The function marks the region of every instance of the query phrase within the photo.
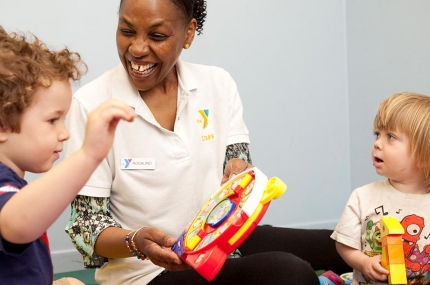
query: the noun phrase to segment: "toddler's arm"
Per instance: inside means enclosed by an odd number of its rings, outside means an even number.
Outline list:
[[[0,232],[4,239],[17,244],[32,242],[38,238],[48,229],[75,197],[85,184],[95,169],[107,154],[112,144],[116,127],[120,120],[133,121],[135,117],[135,112],[131,107],[120,101],[112,99],[101,104],[89,114],[85,138],[81,148],[56,166],[34,181],[23,188],[10,199],[3,207],[0,213]]]
[[[341,257],[345,260],[345,262],[353,268],[363,273],[365,278],[370,282],[374,283],[377,282],[386,281],[389,273],[380,263],[381,255],[370,257],[365,254],[359,250],[345,245],[336,241],[336,248]]]

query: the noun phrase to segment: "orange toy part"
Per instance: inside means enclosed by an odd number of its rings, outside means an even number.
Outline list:
[[[407,284],[406,270],[404,256],[402,240],[402,236],[404,233],[404,229],[397,219],[393,217],[381,217],[381,223],[382,252],[381,265],[389,271],[388,280],[389,284]]]

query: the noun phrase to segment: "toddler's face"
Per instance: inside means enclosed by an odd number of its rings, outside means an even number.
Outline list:
[[[23,176],[25,171],[37,173],[45,172],[50,169],[55,161],[59,159],[63,146],[63,142],[69,139],[69,134],[65,126],[64,121],[66,115],[71,105],[72,93],[69,81],[66,80],[62,81],[54,81],[49,88],[40,87],[34,95],[32,104],[23,114],[21,120],[21,131],[18,133],[7,133],[7,139],[3,145],[7,150],[7,159],[7,165],[13,169],[18,175]]]
[[[377,173],[390,179],[399,182],[403,182],[410,181],[421,176],[421,172],[417,167],[416,161],[409,151],[409,140],[405,133],[395,131],[379,130],[375,130],[376,137],[372,151],[373,166],[374,166]]]

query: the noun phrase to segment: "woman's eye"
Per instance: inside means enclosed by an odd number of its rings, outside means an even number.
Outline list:
[[[151,38],[156,41],[161,41],[167,38],[168,37],[162,34],[153,34],[152,33]]]
[[[133,31],[132,31],[128,29],[121,29],[121,33],[126,36],[130,36],[133,35]]]
[[[54,118],[47,121],[51,124],[54,124],[57,120],[57,118]]]

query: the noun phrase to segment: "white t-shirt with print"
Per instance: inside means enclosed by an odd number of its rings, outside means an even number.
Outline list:
[[[403,244],[405,255],[405,261],[409,284],[419,281],[417,280],[426,281],[419,284],[425,284],[430,281],[430,277],[426,277],[430,274],[430,246],[428,249],[428,244],[430,244],[430,224],[426,228],[426,221],[430,221],[430,194],[408,194],[400,192],[391,185],[387,179],[381,181],[372,183],[356,189],[352,193],[348,201],[344,211],[331,237],[335,240],[350,247],[360,250],[369,256],[380,254],[381,250],[380,225],[380,220],[383,216],[396,218],[406,230],[403,236]],[[361,282],[365,282],[361,272],[354,270],[354,278],[353,285],[357,285]]]
[[[226,149],[227,145],[238,143],[249,143],[248,130],[243,120],[242,104],[235,82],[227,72],[221,68],[187,63],[179,60],[176,66],[179,80],[176,122],[173,132],[165,129],[160,126],[135,88],[130,83],[128,76],[122,65],[107,72],[100,77],[79,89],[74,95],[70,112],[67,117],[71,137],[67,144],[67,154],[71,154],[81,146],[84,136],[85,124],[88,113],[102,102],[110,98],[116,98],[124,101],[135,109],[137,116],[133,123],[119,122],[113,146],[107,157],[96,170],[79,194],[100,197],[110,197],[110,211],[115,220],[127,229],[135,229],[145,226],[153,226],[159,228],[167,234],[178,238],[180,234],[209,198],[220,186]],[[144,285],[164,269],[149,262],[133,258],[123,259],[110,259],[96,274],[96,280],[102,285],[124,284],[131,285]]]

